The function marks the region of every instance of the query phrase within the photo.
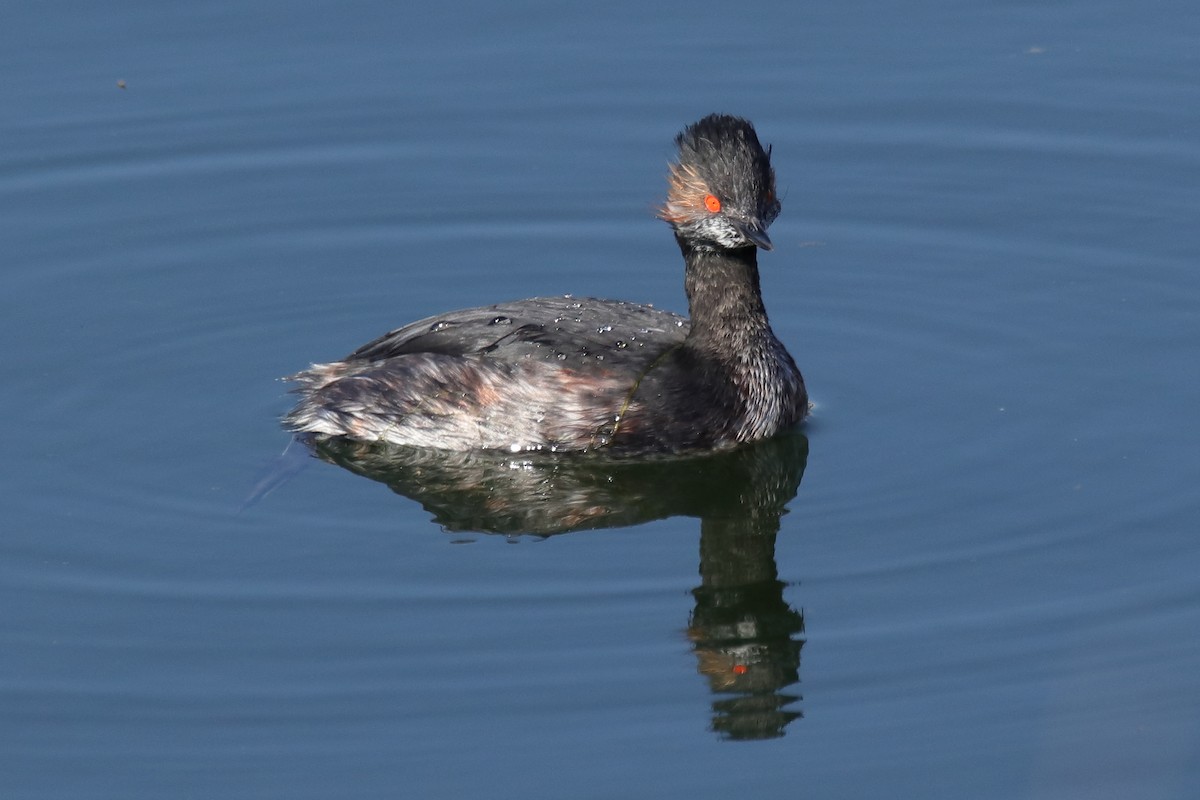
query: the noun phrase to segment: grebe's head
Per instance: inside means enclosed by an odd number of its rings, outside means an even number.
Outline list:
[[[712,114],[685,128],[676,138],[679,159],[670,165],[668,196],[658,215],[671,224],[680,238],[697,249],[732,249],[756,246],[766,250],[773,249],[766,230],[780,212],[780,204],[776,196],[774,171],[770,163],[770,150],[762,147],[753,127],[747,120],[733,116]]]

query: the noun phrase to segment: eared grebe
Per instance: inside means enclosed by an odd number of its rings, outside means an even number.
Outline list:
[[[685,285],[691,320],[649,306],[601,299],[537,298],[433,316],[385,334],[337,362],[316,365],[292,377],[301,400],[283,421],[290,430],[316,435],[456,450],[482,449],[572,451],[599,449],[633,454],[719,448],[769,437],[802,421],[809,407],[804,382],[792,358],[771,330],[761,297],[756,251],[772,249],[766,229],[780,211],[771,163],[750,122],[733,116],[711,114],[677,135],[678,161],[670,166],[668,197],[658,216],[672,225],[685,262]]]

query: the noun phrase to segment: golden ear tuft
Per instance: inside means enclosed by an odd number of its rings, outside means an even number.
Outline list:
[[[719,211],[721,202],[709,190],[705,182],[691,165],[671,163],[668,179],[668,190],[666,203],[659,211],[658,216],[668,222],[679,224],[703,215],[713,210],[709,202],[716,203]]]

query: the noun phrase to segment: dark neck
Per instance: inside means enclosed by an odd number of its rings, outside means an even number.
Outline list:
[[[712,344],[724,349],[746,347],[752,340],[772,336],[761,297],[756,246],[733,250],[699,250],[677,237],[685,262],[685,288],[689,303],[691,326],[689,340],[696,344]]]

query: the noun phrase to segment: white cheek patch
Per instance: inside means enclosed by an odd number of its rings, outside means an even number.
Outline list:
[[[692,229],[698,237],[702,237],[723,248],[734,248],[746,246],[751,243],[741,232],[731,225],[723,217],[715,216],[698,221]]]

